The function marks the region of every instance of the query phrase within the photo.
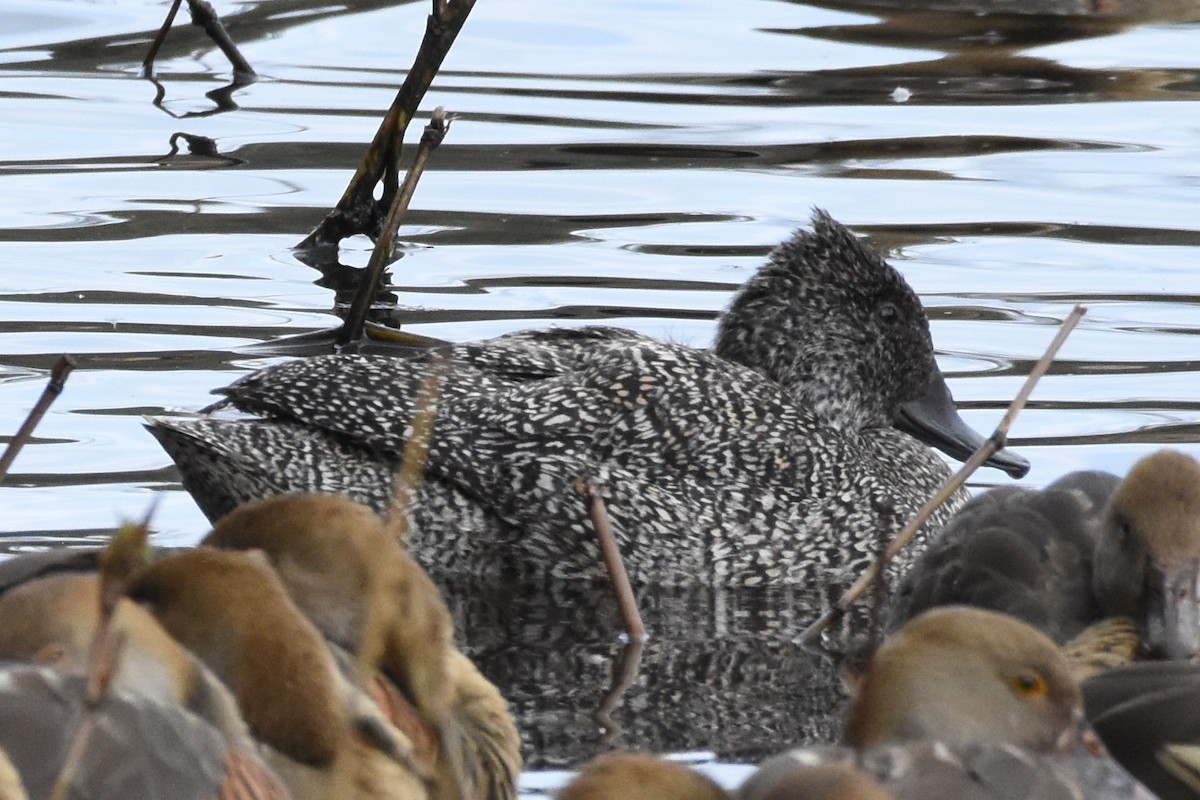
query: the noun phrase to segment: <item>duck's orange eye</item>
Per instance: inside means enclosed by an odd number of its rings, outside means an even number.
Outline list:
[[[1046,681],[1042,675],[1033,671],[1023,671],[1011,679],[1010,684],[1017,694],[1028,697],[1045,695],[1048,687]]]

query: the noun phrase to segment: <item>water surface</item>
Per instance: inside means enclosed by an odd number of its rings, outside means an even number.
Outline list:
[[[480,0],[424,105],[443,105],[458,117],[418,190],[391,278],[392,316],[416,332],[460,341],[538,325],[615,324],[698,346],[711,340],[715,316],[769,248],[821,206],[881,247],[923,296],[943,368],[971,423],[988,431],[1074,302],[1091,309],[1012,432],[1041,485],[1076,467],[1120,470],[1165,443],[1198,453],[1200,326],[1195,265],[1200,229],[1200,51],[1194,47],[1200,3],[1167,1],[828,2],[677,0],[567,4]],[[268,346],[284,337],[326,329],[369,253],[368,241],[350,240],[335,265],[305,266],[291,250],[337,198],[413,55],[425,22],[426,3],[270,1],[218,5],[261,80],[231,87],[228,64],[198,32],[180,23],[169,37],[154,83],[140,76],[140,59],[167,6],[145,0],[84,2],[8,2],[0,58],[0,432],[15,431],[60,353],[75,354],[80,368],[1,488],[0,552],[104,537],[118,518],[139,515],[157,498],[156,536],[163,544],[194,544],[207,527],[140,417],[206,405],[209,390],[283,356]],[[518,707],[532,767],[563,767],[611,744],[743,762],[837,727],[832,695],[808,691],[825,668],[788,639],[806,620],[782,598],[643,597],[661,627],[610,714],[622,730],[605,732],[593,717],[624,654],[606,600],[557,598],[572,614],[509,600],[521,613],[495,615],[493,596],[454,598],[471,625],[464,637]],[[526,779],[532,794],[561,777],[539,771]],[[985,472],[977,486],[1006,480]]]

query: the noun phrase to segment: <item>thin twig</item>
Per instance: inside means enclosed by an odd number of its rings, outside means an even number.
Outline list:
[[[8,446],[0,457],[0,481],[4,478],[18,453],[29,440],[34,430],[48,409],[61,393],[67,378],[75,366],[75,362],[68,356],[61,356],[52,367],[48,385],[37,402],[30,411],[24,422],[10,441]]]
[[[149,50],[143,62],[143,74],[147,76],[151,74],[154,62],[180,7],[182,0],[174,0],[160,29],[152,42]]]
[[[253,78],[258,75],[241,53],[232,39],[228,34],[215,10],[207,0],[188,0],[193,25],[202,28],[228,59],[235,73],[244,78]]]
[[[392,260],[395,236],[431,155],[444,138],[449,126],[445,110],[439,106],[432,114],[430,121],[424,130],[417,154],[400,190],[395,196],[376,240],[375,246],[360,282],[357,293],[337,337],[336,346],[343,347],[362,338],[367,313],[378,290],[386,265]]]
[[[625,630],[631,640],[642,640],[647,636],[618,546],[605,505],[592,481],[581,477],[576,485],[576,490],[582,494],[592,523],[601,547],[602,554]]]
[[[410,433],[394,483],[392,505],[384,520],[385,529],[392,533],[401,546],[406,535],[413,494],[422,479],[435,419],[441,378],[447,360],[441,353],[434,355],[425,375],[415,401]],[[386,620],[396,610],[389,605],[394,601],[376,575],[372,576],[364,593],[365,609],[360,638],[354,657],[360,688],[367,689],[375,679],[387,646]],[[352,778],[349,774],[342,776],[347,762],[339,762],[338,780]]]
[[[452,3],[434,1],[433,11],[427,19],[425,34],[413,64],[357,169],[337,205],[296,248],[309,250],[336,244],[346,237],[361,233],[373,236],[381,215],[380,208],[390,208],[398,187],[398,159],[406,129],[474,5],[475,0],[458,0]],[[383,179],[382,196],[378,202],[373,198],[374,188]]]
[[[1033,389],[1049,367],[1060,348],[1086,311],[1083,306],[1076,305],[1066,318],[1044,354],[1031,371],[1027,379],[994,431],[956,473],[943,483],[931,499],[927,501],[887,548],[837,601],[800,635],[800,641],[807,642],[814,640],[831,624],[838,620],[884,570],[890,562],[910,541],[939,508],[960,489],[974,472],[1005,445],[1007,433],[1017,415],[1024,407]]]

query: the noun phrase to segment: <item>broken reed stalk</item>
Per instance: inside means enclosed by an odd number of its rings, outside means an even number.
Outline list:
[[[439,146],[448,130],[449,124],[445,110],[439,106],[434,111],[428,124],[424,130],[416,157],[400,189],[396,194],[381,228],[367,266],[361,279],[356,296],[338,333],[335,345],[343,347],[362,338],[367,312],[378,291],[386,265],[392,260],[395,236],[408,208],[417,185],[427,165],[432,152]]]
[[[188,0],[189,10],[193,25],[202,28],[209,37],[218,47],[229,61],[235,74],[244,80],[256,78],[257,74],[241,53],[225,29],[212,5],[206,0]],[[176,16],[182,0],[175,0],[172,5],[163,24],[152,42],[149,50],[143,61],[143,73],[146,77],[151,74],[157,55]]]
[[[413,496],[423,478],[436,419],[442,378],[449,365],[449,359],[444,352],[435,352],[431,357],[414,404],[414,411],[410,424],[411,432],[406,442],[394,482],[391,508],[384,522],[399,543],[403,544],[407,534],[409,517],[413,504]]]
[[[96,721],[96,714],[108,693],[119,665],[124,645],[124,634],[117,629],[115,621],[130,575],[149,560],[148,536],[150,521],[156,507],[155,502],[140,523],[127,523],[121,526],[101,555],[99,561],[100,590],[98,600],[98,623],[89,647],[84,698],[85,711],[74,734],[50,796],[51,800],[65,800],[71,790],[71,782],[87,749]]]
[[[839,620],[882,573],[890,562],[912,539],[929,518],[963,486],[968,478],[989,458],[1005,446],[1008,431],[1018,414],[1024,407],[1034,387],[1049,368],[1060,348],[1086,311],[1082,305],[1076,305],[1064,320],[1058,332],[1043,355],[1032,369],[1027,379],[994,431],[954,475],[947,479],[892,541],[888,547],[838,600],[799,635],[800,642],[812,642],[830,625]]]
[[[63,390],[66,379],[75,366],[75,362],[68,356],[61,356],[52,367],[49,383],[21,426],[11,440],[8,446],[0,457],[0,481],[5,477],[17,455],[30,438],[34,430],[46,412]]]
[[[381,215],[380,208],[391,208],[398,186],[398,162],[404,134],[417,109],[474,5],[475,0],[434,0],[432,13],[427,19],[425,34],[412,66],[353,176],[336,206],[296,248],[307,250],[337,244],[343,239],[359,233],[374,236]],[[377,202],[373,195],[375,186],[383,180],[383,195]]]
[[[612,527],[605,505],[592,480],[580,477],[575,489],[583,495],[590,518],[600,544],[602,554],[625,630],[631,641],[638,641],[646,639],[646,632]]]
[[[394,481],[391,507],[384,519],[385,527],[403,547],[415,491],[423,477],[436,417],[442,377],[449,361],[443,353],[439,352],[432,355],[414,402],[414,410],[410,425],[410,431]],[[361,636],[353,659],[359,687],[367,691],[375,679],[386,649],[386,620],[390,612],[393,599],[376,577],[364,589],[365,609]],[[333,786],[337,789],[353,787],[355,778],[349,760],[340,760],[335,767]],[[341,791],[333,791],[331,797],[341,797]]]

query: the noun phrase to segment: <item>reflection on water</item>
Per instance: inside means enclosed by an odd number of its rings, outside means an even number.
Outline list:
[[[894,0],[810,3],[604,0],[586,5],[480,0],[427,100],[459,116],[418,190],[379,316],[420,333],[461,341],[541,324],[611,323],[702,347],[711,339],[714,317],[770,247],[819,204],[885,249],[925,300],[942,364],[970,422],[989,429],[1073,303],[1092,308],[1012,433],[1041,485],[1074,467],[1120,470],[1163,443],[1194,449],[1200,420],[1195,269],[1200,163],[1196,2]],[[80,368],[1,488],[4,552],[101,538],[120,515],[140,515],[155,497],[159,543],[191,545],[206,528],[165,456],[140,426],[141,415],[205,406],[210,389],[283,356],[320,351],[370,252],[364,240],[302,263],[291,250],[336,200],[400,80],[423,29],[427,3],[273,0],[218,6],[261,80],[233,85],[227,63],[197,31],[179,24],[168,37],[154,82],[139,77],[143,51],[166,6],[149,0],[15,2],[0,38],[0,431],[15,431],[60,352],[77,353]],[[733,597],[647,593],[640,599],[654,635],[618,693],[624,651],[604,592],[496,593],[449,586],[470,648],[515,702],[532,766],[568,765],[609,744],[750,760],[796,741],[833,736],[841,696],[830,664],[791,642],[811,614],[785,593]]]
[[[445,587],[457,619],[462,620],[466,648],[489,676],[504,688],[523,734],[529,768],[571,767],[606,749],[624,748],[664,752],[710,751],[721,761],[755,762],[779,750],[781,743],[828,740],[837,736],[843,697],[834,660],[795,643],[796,632],[812,620],[812,597],[802,590],[737,591],[640,589],[638,604],[651,637],[643,646],[623,643],[615,605],[603,587],[555,584],[518,590],[452,585]]]

